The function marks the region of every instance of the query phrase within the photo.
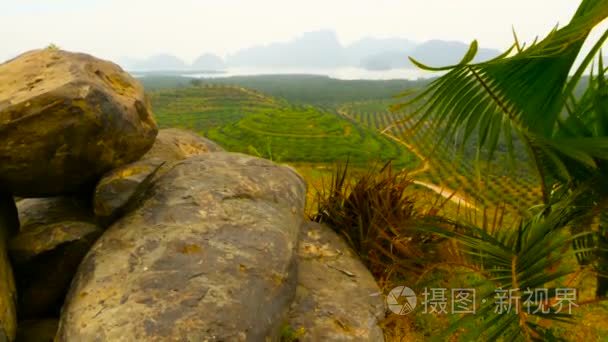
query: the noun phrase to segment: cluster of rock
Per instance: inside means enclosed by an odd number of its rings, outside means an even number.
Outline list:
[[[219,146],[195,134],[177,129],[158,130],[141,85],[117,66],[87,55],[47,49],[32,51],[0,66],[0,257],[0,341],[166,341],[262,341],[294,338],[305,341],[384,340],[377,322],[384,317],[384,301],[373,278],[340,237],[326,227],[304,221],[305,183],[294,170],[262,159],[223,151]]]

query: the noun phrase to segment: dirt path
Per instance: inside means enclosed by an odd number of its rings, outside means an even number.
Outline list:
[[[430,164],[427,158],[425,158],[421,152],[414,146],[394,136],[387,132],[387,128],[379,132],[389,138],[405,146],[409,150],[416,155],[416,156],[422,163],[420,167],[408,173],[412,176],[426,172],[430,170]]]
[[[449,198],[450,201],[464,208],[473,209],[477,210],[477,207],[462,196],[447,188],[438,186],[434,184],[416,180],[414,180],[413,183],[427,188],[435,192],[441,196],[445,198]]]
[[[448,188],[439,186],[435,184],[418,180],[414,180],[413,183],[426,188],[436,193],[445,198],[449,198],[451,202],[464,207],[477,210],[478,208],[472,203],[467,200],[463,195],[459,194],[455,191]],[[422,162],[421,166],[414,170],[409,172],[409,176],[415,176],[426,172],[431,169],[430,161],[413,145],[386,132],[391,126],[388,127],[380,131],[380,133],[396,142],[405,146],[409,150]],[[354,122],[357,121],[341,108],[338,110],[338,114],[345,117]]]

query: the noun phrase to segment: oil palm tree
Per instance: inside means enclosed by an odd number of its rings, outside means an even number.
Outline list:
[[[608,87],[600,51],[608,35],[608,30],[598,38],[589,52],[583,54],[582,47],[593,29],[608,16],[608,0],[583,0],[570,22],[564,27],[555,29],[543,39],[523,47],[516,37],[513,47],[497,58],[481,63],[472,63],[477,51],[477,41],[472,42],[469,50],[459,64],[445,67],[431,67],[413,59],[413,63],[423,69],[446,72],[424,90],[400,106],[415,106],[414,120],[432,127],[431,131],[444,139],[457,140],[462,144],[475,140],[478,153],[491,159],[500,144],[505,145],[511,156],[514,151],[514,140],[522,141],[533,167],[539,175],[544,203],[516,229],[504,229],[491,233],[475,226],[460,224],[458,230],[445,230],[431,225],[425,229],[460,241],[471,262],[480,267],[497,287],[522,289],[544,286],[573,271],[553,266],[574,253],[582,264],[595,264],[598,276],[597,297],[605,297],[608,291],[607,264],[605,247],[608,204]],[[468,317],[464,320],[481,320],[481,329],[476,330],[477,337],[491,338],[502,336],[509,340],[534,340],[544,336],[544,328],[538,324],[539,314],[498,315],[482,304],[480,317]],[[549,310],[542,319],[568,320],[569,316]],[[590,76],[583,76],[591,69],[595,72]],[[550,293],[554,300],[556,293],[554,288]],[[583,61],[575,68],[577,60]]]

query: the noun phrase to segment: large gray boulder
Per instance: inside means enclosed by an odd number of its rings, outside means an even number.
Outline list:
[[[157,131],[157,127],[142,85],[116,65],[85,54],[72,53],[49,48],[29,52],[0,65],[0,159],[0,186],[17,196],[28,197],[44,197],[80,191],[83,185],[93,185],[105,172],[140,158],[153,145]]]
[[[22,199],[17,204],[21,226],[20,231],[9,242],[9,254],[13,263],[18,292],[18,311],[20,319],[39,318],[58,314],[72,278],[81,261],[97,238],[102,234],[103,230],[96,222],[91,209],[82,199],[69,197],[57,197],[53,198]]]
[[[297,295],[289,314],[289,327],[300,334],[299,341],[383,341],[384,337],[379,322],[384,318],[386,309],[383,295],[372,275],[358,257],[348,246],[344,240],[328,227],[311,222],[304,225],[301,232],[298,254],[298,280]]]
[[[296,277],[296,250],[299,228],[302,222],[305,194],[305,184],[294,171],[265,160],[239,154],[220,152],[193,157],[179,163],[155,182],[139,208],[116,222],[96,243],[81,264],[63,308],[57,341],[162,341],[173,340],[196,341],[261,341],[278,338],[281,325],[295,293]]]

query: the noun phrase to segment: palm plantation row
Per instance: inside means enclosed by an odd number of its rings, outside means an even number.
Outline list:
[[[408,118],[407,112],[393,112],[374,107],[375,102],[371,106],[367,103],[353,103],[342,108],[342,112],[363,125],[388,135],[410,146],[415,146],[429,163],[428,170],[420,174],[416,174],[415,179],[421,179],[445,188],[447,192],[452,191],[460,192],[475,202],[477,207],[495,207],[506,205],[512,212],[526,216],[527,208],[539,202],[540,196],[538,180],[536,175],[523,160],[516,161],[516,168],[509,169],[506,153],[499,153],[491,163],[481,163],[475,161],[475,153],[470,151],[462,151],[451,143],[445,141],[441,144],[437,145],[439,138],[429,124],[421,125],[413,129],[416,120]]]

